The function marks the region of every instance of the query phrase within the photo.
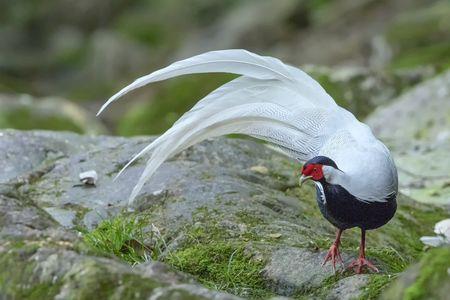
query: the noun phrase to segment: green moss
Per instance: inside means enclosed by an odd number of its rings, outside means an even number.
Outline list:
[[[256,298],[260,299],[272,293],[265,287],[263,278],[261,272],[265,265],[264,261],[255,258],[246,249],[251,246],[246,241],[253,240],[258,237],[251,234],[242,233],[236,241],[234,232],[230,231],[226,226],[221,225],[215,211],[203,207],[198,209],[194,216],[194,224],[183,229],[186,238],[178,250],[169,254],[163,261],[181,271],[194,275],[205,287],[221,290],[245,297]],[[243,219],[247,215],[244,213],[240,215]]]
[[[27,290],[22,290],[21,292],[17,293],[18,299],[47,299],[52,298],[58,294],[61,288],[61,283],[59,282],[55,282],[57,283],[40,283],[35,285],[29,289]]]
[[[378,298],[380,294],[394,277],[396,276],[389,275],[379,274],[374,274],[370,276],[369,283],[368,283],[363,290],[363,294],[358,298],[362,300],[378,299]]]
[[[364,291],[364,298],[373,299],[377,298],[383,289],[412,263],[420,259],[423,254],[423,245],[419,240],[421,236],[430,234],[435,223],[448,217],[448,212],[438,207],[418,203],[400,194],[397,212],[393,219],[386,225],[376,230],[372,230],[367,233],[367,257],[379,267],[381,274],[371,274],[369,283]],[[295,246],[312,249],[310,251],[319,250],[324,251],[328,249],[334,238],[334,228],[324,221],[317,206],[312,186],[306,185],[301,188],[287,189],[285,194],[301,199],[301,209],[299,220],[303,226],[301,234],[305,236],[304,242]],[[341,251],[356,257],[358,252],[360,233],[359,229],[355,228],[345,231],[342,238]],[[305,296],[318,295],[326,295],[327,288],[322,284],[321,289],[314,291],[310,291]],[[350,274],[346,272],[346,277]]]
[[[366,251],[367,256],[375,258],[382,262],[383,265],[390,269],[383,270],[384,272],[395,273],[403,271],[408,265],[410,261],[405,258],[408,254],[404,255],[395,249],[391,247],[379,248],[374,248],[372,247]]]
[[[244,245],[241,245],[227,242],[211,241],[208,243],[198,243],[187,247],[169,256],[167,262],[180,270],[191,274],[197,277],[199,281],[207,287],[226,291],[238,295],[246,296],[254,298],[259,298],[269,293],[265,287],[261,272],[264,266],[262,262],[253,260],[251,256],[246,254]]]
[[[205,243],[215,240],[225,240],[230,238],[230,232],[228,232],[226,228],[220,226],[218,222],[221,221],[217,217],[214,211],[202,207],[197,210],[194,216],[194,224],[192,225],[186,226],[183,230],[187,237],[185,244],[187,246],[192,244]]]
[[[163,285],[155,282],[150,279],[143,278],[136,274],[128,273],[119,273],[115,270],[109,269],[109,266],[92,259],[87,259],[74,266],[69,273],[64,276],[63,281],[68,288],[70,299],[92,299],[96,298],[101,299],[142,299],[148,297],[155,288]]]
[[[250,209],[235,212],[225,218],[228,222],[220,222],[224,219],[221,210],[200,207],[193,215],[192,224],[181,229],[182,234],[176,249],[159,259],[179,270],[193,275],[207,287],[218,289],[246,297],[261,298],[272,294],[265,284],[260,272],[265,266],[264,258],[270,257],[272,246],[285,245],[308,248],[312,251],[326,251],[334,238],[334,229],[321,215],[316,205],[314,186],[307,185],[301,188],[291,188],[284,191],[284,195],[299,198],[299,212],[285,214],[286,221],[301,225],[292,230],[300,230],[301,240],[295,239],[295,235],[287,239],[283,237],[289,235],[289,228],[285,227],[282,237],[277,239],[268,238],[271,233],[279,231],[271,224],[269,215],[262,218]],[[411,263],[418,260],[423,253],[423,246],[419,240],[420,236],[428,234],[436,221],[445,218],[448,214],[442,209],[428,205],[421,205],[401,195],[399,202],[397,214],[391,222],[381,228],[368,232],[367,256],[380,268],[382,274],[370,274],[370,280],[363,292],[364,297],[374,300],[390,282]],[[353,273],[345,272],[337,276],[331,276],[317,288],[302,291],[294,297],[324,297],[335,285],[337,281]],[[344,253],[357,257],[360,234],[358,229],[345,230],[341,249]],[[264,205],[275,212],[280,210],[271,199],[271,194],[264,194]],[[261,195],[255,195],[248,201],[261,201]],[[246,224],[237,232],[235,226]],[[121,222],[127,218],[121,216]],[[113,255],[121,257],[121,253]]]
[[[69,262],[71,265],[67,273],[57,277],[48,276],[44,277],[42,271],[46,266],[46,261],[41,262],[33,257],[36,251],[36,245],[23,244],[19,247],[20,243],[8,245],[8,250],[0,254],[0,290],[2,295],[12,299],[52,299],[59,294],[64,286],[65,296],[69,299],[140,299],[147,298],[156,287],[166,286],[163,283],[158,283],[148,278],[144,278],[125,269],[110,268],[110,265],[98,259],[86,256],[75,258]],[[59,259],[64,259],[64,252],[59,252],[55,250],[54,254]]]
[[[260,226],[264,224],[265,222],[264,218],[261,216],[255,215],[253,212],[249,211],[243,210],[236,213],[236,217],[237,217],[239,221],[249,226]]]
[[[168,82],[157,92],[152,102],[139,104],[129,110],[119,124],[118,129],[119,134],[127,136],[133,135],[152,134],[157,134],[165,131],[185,112],[189,110],[193,105],[203,97],[216,88],[234,78],[234,75],[227,74],[207,75],[202,74],[174,79]]]
[[[37,248],[35,245],[30,247],[21,241],[10,246],[12,250],[0,254],[0,289],[3,295],[16,299],[47,299],[52,298],[59,293],[60,287],[61,286],[60,282],[39,282],[35,274],[36,263],[28,260],[35,252]]]
[[[444,294],[439,294],[444,288],[449,289],[449,283],[448,285],[449,276],[448,271],[450,267],[450,248],[442,248],[438,249],[435,249],[426,253],[420,263],[420,272],[414,283],[404,291],[404,300],[429,299],[443,299]]]
[[[149,224],[148,220],[144,217],[140,217],[120,215],[112,219],[103,221],[97,228],[90,232],[85,233],[83,236],[85,243],[94,251],[101,255],[113,255],[131,264],[135,264],[143,262],[151,258],[155,260],[162,251],[162,243],[155,243],[153,246],[145,244],[144,239],[147,237],[154,237],[153,231],[147,232],[143,231]]]

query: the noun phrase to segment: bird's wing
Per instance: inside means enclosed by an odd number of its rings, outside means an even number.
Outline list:
[[[319,151],[319,155],[331,157],[343,173],[335,177],[328,181],[329,183],[339,185],[344,188],[359,200],[363,202],[385,202],[393,196],[397,194],[398,187],[396,167],[388,149],[378,140],[373,135],[368,126],[359,122],[353,122],[346,127],[338,129],[335,133],[326,140]]]
[[[167,67],[140,78],[111,97],[100,110],[99,114],[111,103],[128,92],[152,82],[158,81],[185,74],[219,72],[226,72],[238,74],[242,76],[220,87],[200,101],[177,121],[171,128],[136,155],[125,168],[137,158],[148,152],[152,152],[144,171],[129,199],[130,205],[144,184],[164,161],[186,148],[207,138],[233,133],[245,134],[274,143],[292,157],[304,161],[316,156],[329,138],[339,129],[357,121],[352,114],[336,105],[334,101],[316,81],[299,69],[286,65],[279,60],[271,57],[263,57],[244,50],[224,50],[210,52],[177,62]]]

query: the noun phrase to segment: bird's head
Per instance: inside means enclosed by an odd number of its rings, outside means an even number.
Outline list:
[[[306,181],[309,180],[332,183],[332,177],[336,177],[336,173],[342,173],[342,172],[333,160],[327,157],[323,156],[316,156],[305,163],[301,169],[300,186]]]

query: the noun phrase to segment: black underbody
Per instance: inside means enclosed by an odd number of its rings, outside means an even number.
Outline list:
[[[339,229],[348,229],[354,227],[358,227],[365,230],[375,229],[387,223],[394,215],[397,207],[396,200],[396,195],[394,195],[385,202],[364,202],[357,199],[353,196],[345,189],[339,185],[332,185],[323,181],[321,182],[325,196],[325,201],[322,200],[320,188],[316,187],[317,193],[317,201],[321,212],[326,219]]]

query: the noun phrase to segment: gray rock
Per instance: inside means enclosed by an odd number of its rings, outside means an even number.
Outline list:
[[[114,177],[125,163],[152,139],[144,137],[128,139],[102,136],[90,137],[70,133],[0,130],[0,164],[4,171],[0,176],[0,278],[7,277],[8,281],[0,281],[0,297],[26,297],[40,291],[57,299],[101,297],[114,297],[126,299],[186,298],[199,299],[237,299],[237,296],[208,289],[214,287],[245,297],[264,298],[287,295],[295,297],[350,297],[370,287],[372,274],[365,275],[363,280],[349,273],[335,275],[330,266],[322,267],[321,262],[334,236],[334,228],[319,215],[313,186],[297,187],[297,174],[299,165],[262,144],[247,140],[221,138],[207,141],[188,149],[164,164],[144,187],[138,198],[132,215],[149,221],[144,229],[145,243],[161,249],[157,257],[161,262],[148,261],[133,268],[105,253],[88,248],[78,231],[92,230],[103,220],[116,217],[127,217],[127,197],[143,169],[145,160],[141,158],[114,182]],[[369,257],[386,274],[395,274],[406,267],[406,262],[416,259],[421,245],[418,239],[439,220],[447,216],[445,211],[416,204],[402,195],[399,200],[399,216],[381,229],[368,233]],[[346,262],[357,255],[358,231],[344,232],[342,254]],[[79,186],[79,173],[93,169],[98,172],[98,180],[95,186]],[[8,277],[7,273],[14,267],[18,275]],[[235,266],[237,271],[228,277],[221,273],[233,272]],[[173,269],[190,273],[195,276],[177,272]],[[419,220],[426,212],[431,215]],[[205,283],[208,288],[201,286],[197,281]]]
[[[395,100],[387,106],[377,108],[367,121],[376,134],[383,138],[391,139],[412,140],[421,140],[431,142],[438,142],[450,139],[450,72],[446,72],[415,87]]]
[[[272,254],[271,259],[264,270],[264,275],[269,283],[278,294],[289,296],[306,289],[316,288],[320,287],[322,283],[333,271],[331,263],[323,268],[318,268],[323,262],[326,252],[322,253],[308,251],[303,249],[293,248],[289,247],[276,250]],[[339,263],[336,265],[339,267]]]
[[[47,213],[51,215],[51,217],[64,227],[68,227],[69,228],[74,226],[73,222],[77,214],[73,211],[59,208],[55,207],[49,207],[47,208],[43,208]]]
[[[11,276],[5,279],[0,287],[0,298],[20,298],[16,295],[33,298],[76,299],[91,299],[95,297],[102,299],[110,297],[120,299],[159,299],[166,297],[170,299],[239,299],[238,297],[206,289],[194,283],[183,283],[179,281],[180,275],[170,270],[165,270],[164,274],[140,272],[114,260],[78,254],[72,250],[66,250],[43,247],[33,251],[18,252],[18,250],[11,250],[6,253],[2,253],[2,264],[20,273],[19,277]],[[0,275],[7,276],[8,270],[1,270]],[[28,282],[18,281],[23,275]],[[34,289],[32,285],[38,283],[38,287]],[[150,268],[149,263],[146,268]],[[30,284],[31,288],[25,284]]]
[[[377,135],[387,142],[394,154],[398,167],[400,182],[400,191],[421,202],[446,204],[450,204],[450,176],[448,171],[450,166],[450,72],[445,73],[419,85],[401,96],[391,104],[384,107],[380,107],[366,120]]]
[[[330,300],[334,299],[339,300],[346,300],[357,299],[362,295],[362,290],[367,284],[369,280],[369,276],[365,275],[355,275],[343,279],[338,282],[332,289],[330,293],[328,294],[327,299]]]

